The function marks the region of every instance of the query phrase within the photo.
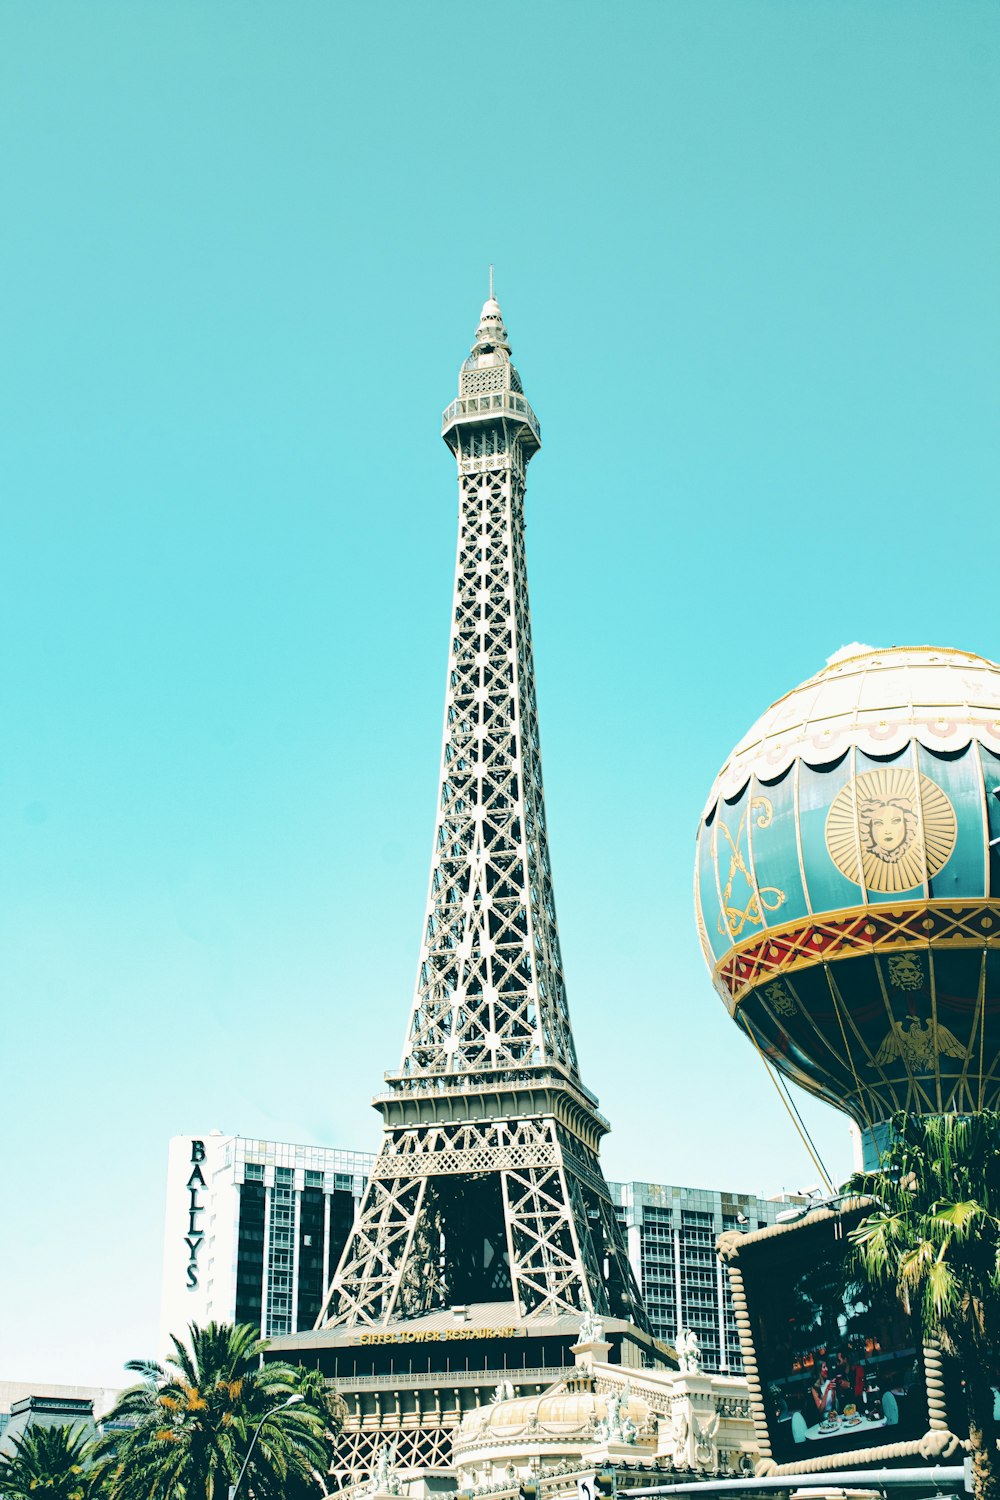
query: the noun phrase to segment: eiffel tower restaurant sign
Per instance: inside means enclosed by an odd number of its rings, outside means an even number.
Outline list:
[[[360,1334],[355,1342],[360,1346],[425,1343],[484,1339],[512,1339],[519,1331],[515,1325],[505,1327],[461,1327],[443,1330],[413,1330],[401,1329]]]

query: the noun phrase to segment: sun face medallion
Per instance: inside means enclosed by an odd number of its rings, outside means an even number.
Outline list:
[[[926,776],[904,767],[885,767],[864,772],[840,788],[827,815],[825,834],[828,852],[841,873],[876,893],[899,893],[920,887],[943,868],[955,848],[957,825],[954,809],[945,792]]]

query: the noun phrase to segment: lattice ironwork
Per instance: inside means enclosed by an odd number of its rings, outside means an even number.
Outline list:
[[[393,1177],[406,1170],[415,1176],[478,1172],[514,1167],[557,1164],[558,1156],[550,1125],[539,1119],[501,1120],[479,1122],[451,1122],[391,1131],[389,1135],[393,1150],[382,1152],[374,1164],[373,1175]]]
[[[512,1278],[522,1294],[522,1304],[528,1312],[551,1316],[592,1303],[594,1288],[588,1276],[581,1276],[583,1256],[577,1233],[578,1226],[570,1209],[564,1175],[558,1169],[531,1169],[503,1174],[505,1219],[510,1227],[510,1258]]]
[[[404,1474],[407,1470],[428,1468],[449,1469],[453,1463],[453,1439],[458,1416],[447,1426],[429,1414],[428,1425],[403,1426],[391,1421],[375,1424],[368,1422],[362,1424],[352,1419],[347,1422],[337,1439],[330,1474],[331,1488],[344,1489],[367,1479],[374,1468],[381,1450],[388,1445],[392,1451],[394,1467]]]
[[[492,296],[484,308],[473,349],[460,374],[459,398],[445,412],[444,435],[459,464],[459,529],[440,789],[424,938],[400,1071],[376,1102],[386,1116],[386,1135],[359,1219],[319,1319],[322,1325],[372,1325],[440,1305],[461,1288],[460,1302],[507,1295],[525,1319],[591,1310],[648,1325],[594,1147],[605,1127],[580,1082],[565,993],[546,829],[524,545],[525,472],[540,443],[538,425],[513,366],[500,310]],[[472,1203],[488,1221],[460,1245]]]
[[[373,1323],[392,1315],[399,1297],[403,1269],[409,1264],[426,1184],[426,1177],[398,1176],[370,1180],[360,1214],[344,1252],[335,1282],[339,1303],[339,1321],[352,1324]]]
[[[576,1074],[557,932],[544,814],[523,540],[523,468],[508,451],[494,470],[461,476],[461,523],[439,807],[424,944],[402,1070],[460,1072],[556,1062]]]

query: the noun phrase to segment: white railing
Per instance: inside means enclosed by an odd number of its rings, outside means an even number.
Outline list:
[[[540,436],[539,424],[530,405],[524,397],[510,391],[462,397],[452,402],[443,414],[442,430],[446,430],[455,420],[465,417],[497,414],[511,414],[523,417],[536,434]]]
[[[550,1385],[573,1376],[575,1367],[535,1367],[521,1368],[511,1367],[506,1369],[437,1371],[418,1373],[391,1373],[350,1377],[342,1376],[326,1379],[325,1384],[331,1388],[343,1392],[380,1387],[399,1388],[451,1389],[457,1386],[493,1386],[502,1381],[509,1381],[517,1387],[527,1384]]]

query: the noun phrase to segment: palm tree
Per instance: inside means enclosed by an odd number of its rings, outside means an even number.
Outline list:
[[[174,1352],[165,1367],[153,1362],[133,1361],[126,1367],[144,1378],[122,1394],[108,1421],[125,1424],[125,1430],[110,1433],[102,1445],[110,1457],[106,1500],[225,1500],[249,1453],[245,1485],[255,1500],[307,1500],[324,1495],[338,1417],[336,1399],[329,1396],[318,1373],[283,1363],[262,1363],[265,1344],[251,1326],[213,1323],[189,1326],[189,1347],[173,1337]]]
[[[1000,1332],[1000,1112],[982,1112],[976,1115],[894,1116],[891,1122],[891,1144],[882,1156],[880,1171],[856,1174],[848,1188],[875,1201],[872,1209],[850,1234],[856,1248],[856,1265],[870,1284],[893,1287],[907,1311],[919,1314],[925,1338],[937,1342],[955,1361],[965,1389],[974,1492],[978,1500],[1000,1500],[1000,1426],[994,1416]]]
[[[94,1472],[90,1466],[94,1448],[84,1426],[57,1425],[28,1427],[20,1439],[12,1456],[0,1460],[0,1493],[8,1500],[88,1500],[95,1495]]]

